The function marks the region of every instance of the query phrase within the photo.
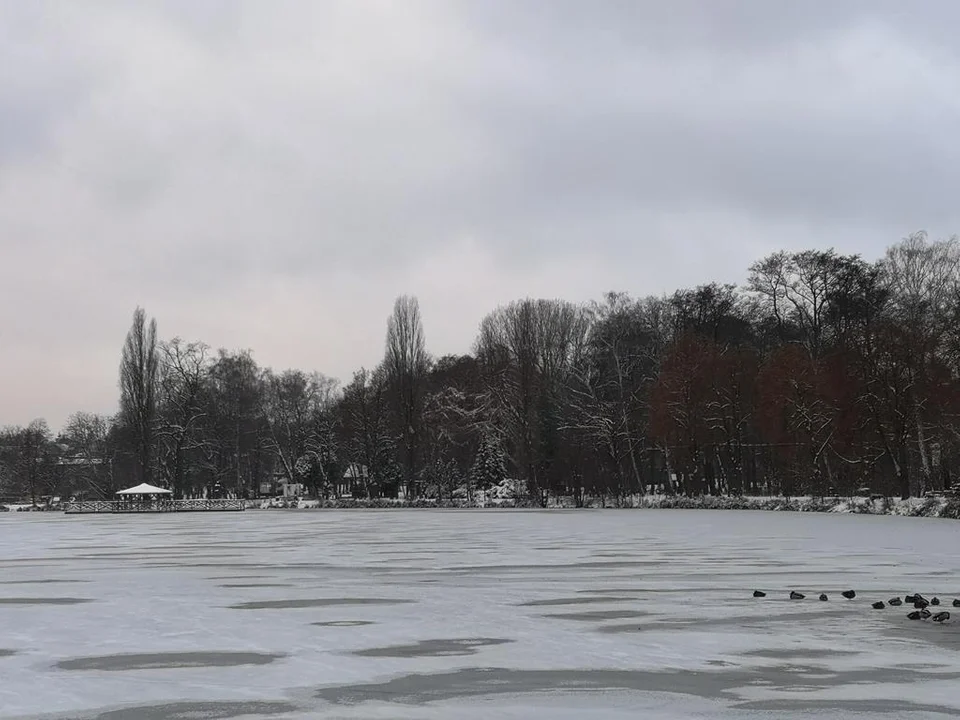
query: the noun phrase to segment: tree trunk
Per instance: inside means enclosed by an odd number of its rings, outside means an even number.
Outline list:
[[[921,471],[918,479],[919,483],[919,494],[922,496],[927,489],[931,487],[931,481],[932,473],[924,435],[923,427],[918,404],[915,398],[914,406],[916,425],[916,437],[921,465]]]

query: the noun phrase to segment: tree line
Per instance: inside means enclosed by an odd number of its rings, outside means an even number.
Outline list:
[[[545,504],[551,496],[600,497],[618,503],[635,494],[842,495],[865,491],[905,497],[951,486],[960,450],[960,240],[932,240],[919,231],[891,247],[875,262],[829,250],[779,251],[752,264],[745,286],[713,282],[664,296],[636,298],[617,292],[589,304],[527,298],[499,307],[484,318],[470,354],[431,357],[416,297],[399,297],[387,322],[384,359],[376,368],[359,370],[345,386],[317,372],[260,368],[250,351],[213,351],[204,343],[158,339],[156,322],[138,307],[121,354],[119,412],[112,418],[78,411],[56,438],[42,419],[0,432],[0,495],[35,498],[50,494],[100,496],[142,481],[163,485],[182,498],[215,491],[252,497],[281,480],[301,483],[314,498],[346,492],[365,497],[446,498],[513,479],[529,501]]]

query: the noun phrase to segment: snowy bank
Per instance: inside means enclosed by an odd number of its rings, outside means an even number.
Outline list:
[[[943,518],[960,519],[960,498],[932,497],[903,500],[891,498],[841,497],[817,498],[813,497],[705,496],[648,495],[629,497],[618,503],[609,499],[586,498],[582,507],[589,509],[613,508],[652,509],[785,511],[790,512],[820,512]],[[495,509],[522,508],[531,509],[541,507],[532,501],[500,498],[469,500],[462,498],[451,500],[422,499],[413,501],[381,498],[377,499],[349,499],[303,500],[290,506],[301,509],[454,509],[477,508]],[[547,507],[554,509],[571,509],[576,506],[571,498],[552,498]],[[272,509],[256,500],[247,504],[250,509]]]
[[[960,518],[960,499],[941,497],[913,498],[905,500],[891,498],[839,497],[816,498],[812,497],[757,497],[707,496],[693,497],[660,495],[635,498],[627,505],[631,507],[653,509],[713,509],[848,513],[880,515],[896,515],[918,517]]]

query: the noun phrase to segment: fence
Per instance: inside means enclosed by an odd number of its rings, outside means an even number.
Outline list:
[[[232,511],[242,511],[246,509],[246,502],[241,499],[186,499],[184,500],[149,500],[145,501],[133,500],[109,501],[98,500],[80,501],[68,501],[62,504],[66,514],[111,513],[152,513],[175,512]]]

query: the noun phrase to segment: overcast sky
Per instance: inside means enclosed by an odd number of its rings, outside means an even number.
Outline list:
[[[393,299],[404,292],[420,298],[429,349],[436,354],[468,351],[482,317],[499,304],[529,295],[586,300],[613,289],[646,296],[714,280],[742,282],[749,263],[774,250],[832,246],[873,259],[904,235],[922,227],[938,237],[960,230],[960,60],[955,39],[960,4],[953,2],[660,0],[288,1],[55,2],[0,0],[0,425],[46,417],[56,430],[73,410],[115,411],[119,352],[136,305],[158,319],[160,335],[252,350],[262,366],[316,370],[348,381],[353,369],[378,363]]]

